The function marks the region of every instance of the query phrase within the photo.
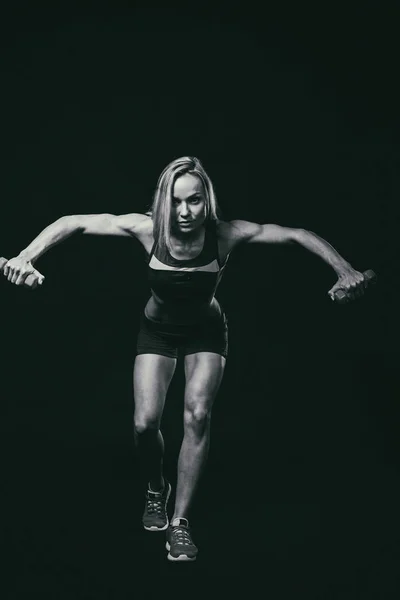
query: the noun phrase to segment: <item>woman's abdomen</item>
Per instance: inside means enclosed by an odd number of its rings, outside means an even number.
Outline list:
[[[170,303],[163,302],[153,293],[146,305],[144,311],[146,317],[153,321],[161,323],[194,324],[199,322],[205,318],[221,316],[222,310],[216,298],[214,296],[209,303],[196,304],[196,302]]]

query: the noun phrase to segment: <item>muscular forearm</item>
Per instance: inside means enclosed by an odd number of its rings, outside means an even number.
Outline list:
[[[25,249],[20,252],[19,256],[33,263],[37,259],[48,250],[55,245],[61,242],[79,229],[77,222],[73,217],[65,216],[52,223],[43,230]]]
[[[301,229],[296,231],[295,240],[297,242],[308,250],[319,256],[321,258],[334,269],[338,276],[341,276],[347,272],[353,267],[326,241],[311,231]]]

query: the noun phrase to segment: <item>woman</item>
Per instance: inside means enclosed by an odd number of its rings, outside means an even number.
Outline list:
[[[82,234],[129,236],[136,237],[143,245],[149,257],[148,268],[151,296],[145,307],[137,340],[137,354],[134,365],[134,430],[137,447],[148,481],[145,508],[142,519],[144,528],[149,531],[166,530],[168,560],[196,560],[197,549],[192,539],[188,519],[189,512],[209,447],[211,409],[223,376],[227,355],[227,324],[225,316],[214,295],[230,253],[242,243],[298,243],[325,260],[337,273],[338,281],[328,293],[333,300],[336,289],[344,289],[352,298],[361,295],[364,289],[364,278],[325,241],[312,232],[269,224],[261,225],[241,220],[226,222],[219,219],[217,203],[212,184],[199,160],[192,157],[184,157],[173,161],[164,170],[159,179],[151,210],[146,214],[130,214],[119,216],[108,214],[65,216],[50,225],[25,249],[5,265],[4,274],[13,284],[22,285],[29,274],[34,273],[42,285],[44,278],[33,266],[34,262],[51,247],[79,230]],[[175,370],[178,356],[183,356],[185,373],[184,412],[184,435],[179,456],[175,508],[170,522],[168,518],[167,507],[172,485],[163,477],[164,444],[160,426],[167,391]]]

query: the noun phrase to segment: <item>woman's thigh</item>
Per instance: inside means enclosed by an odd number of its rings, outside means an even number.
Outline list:
[[[202,413],[210,413],[215,398],[221,383],[223,377],[226,361],[222,355],[210,352],[200,352],[191,354],[185,356],[185,377],[186,381],[185,388],[185,410],[190,411],[198,411]]]
[[[177,360],[166,356],[148,353],[150,354],[139,354],[135,359],[133,374],[134,404],[135,407],[134,414],[135,425],[139,427],[148,425],[159,426],[161,419],[166,397],[167,391],[175,371]]]

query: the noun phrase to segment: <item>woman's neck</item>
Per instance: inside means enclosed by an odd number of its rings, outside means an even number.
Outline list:
[[[185,233],[175,232],[171,232],[170,238],[172,245],[178,248],[188,248],[198,244],[203,243],[205,235],[205,227],[201,226],[197,231]]]

